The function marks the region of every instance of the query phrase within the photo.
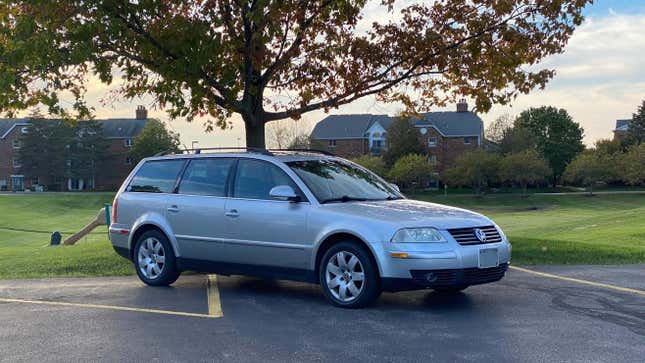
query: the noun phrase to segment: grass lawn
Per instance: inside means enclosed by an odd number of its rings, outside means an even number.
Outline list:
[[[483,213],[492,218],[503,228],[513,245],[513,264],[600,264],[645,263],[645,198],[645,194],[587,196],[581,195],[554,196],[550,195],[534,195],[527,198],[512,194],[477,197],[465,195],[453,195],[446,197],[434,194],[420,194],[410,196],[417,199],[469,208]],[[0,195],[0,278],[16,278],[70,276],[125,275],[135,273],[127,261],[114,253],[107,239],[105,227],[101,227],[73,246],[48,247],[50,233],[57,230],[66,236],[77,231],[92,219],[105,202],[111,202],[113,195],[109,193]]]

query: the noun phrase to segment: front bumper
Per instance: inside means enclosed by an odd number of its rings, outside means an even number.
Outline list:
[[[410,270],[411,278],[381,278],[381,287],[384,291],[393,292],[411,290],[416,290],[430,288],[444,288],[468,286],[488,283],[498,281],[503,278],[508,267],[508,263],[503,263],[496,267],[480,269],[481,268],[451,269],[429,270]]]

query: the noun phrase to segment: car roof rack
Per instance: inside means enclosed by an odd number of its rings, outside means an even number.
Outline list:
[[[332,153],[324,150],[315,149],[299,148],[286,148],[282,149],[269,149],[269,151],[288,152],[304,152],[308,153],[321,154],[329,156],[334,156],[336,155]]]
[[[154,155],[155,156],[173,155],[182,154],[190,154],[191,152],[194,154],[201,154],[202,151],[221,151],[242,150],[247,152],[251,152],[258,153],[266,155],[273,155],[267,150],[262,148],[246,147],[211,147],[209,148],[197,148],[189,149],[187,148],[183,149],[178,153],[168,150],[162,151]]]
[[[167,155],[188,154],[192,153],[195,154],[201,154],[202,151],[243,151],[262,154],[271,156],[274,155],[273,151],[280,152],[304,152],[308,153],[321,154],[329,156],[335,156],[334,154],[323,150],[300,148],[268,149],[252,147],[213,147],[209,148],[198,148],[190,149],[186,148],[177,153],[173,151],[169,150],[162,151],[154,155],[154,157]]]

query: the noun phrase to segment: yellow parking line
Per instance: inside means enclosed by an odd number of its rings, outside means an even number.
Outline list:
[[[183,312],[141,308],[137,308],[117,306],[107,305],[61,302],[38,300],[18,299],[8,298],[0,298],[0,302],[13,303],[23,303],[45,305],[70,307],[89,308],[121,311],[138,312],[159,314],[168,315],[193,317],[206,318],[215,318],[220,316],[214,316],[210,314],[203,314]]]
[[[546,273],[532,270],[515,266],[509,266],[509,268],[519,271],[540,276],[552,278],[567,281],[575,282],[580,284],[584,284],[593,286],[606,288],[619,291],[632,293],[641,295],[645,295],[645,291],[641,290],[622,287],[609,284],[602,283],[586,280],[568,277]]]
[[[217,275],[208,275],[207,286],[208,312],[209,317],[218,318],[223,316],[221,305],[219,292],[217,282]]]

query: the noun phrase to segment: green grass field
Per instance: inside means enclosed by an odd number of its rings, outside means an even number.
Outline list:
[[[601,264],[645,263],[645,194],[584,196],[580,195],[553,196],[549,195],[536,195],[525,197],[511,194],[479,197],[464,195],[445,196],[433,194],[412,195],[413,198],[472,209],[490,216],[504,229],[513,246],[513,264]],[[82,194],[0,195],[0,278],[16,278],[70,276],[126,275],[134,272],[130,264],[114,253],[106,237],[106,227],[99,228],[73,246],[48,247],[50,232],[60,230],[64,237],[79,230],[94,217],[103,204],[112,200],[110,193],[84,193]]]

